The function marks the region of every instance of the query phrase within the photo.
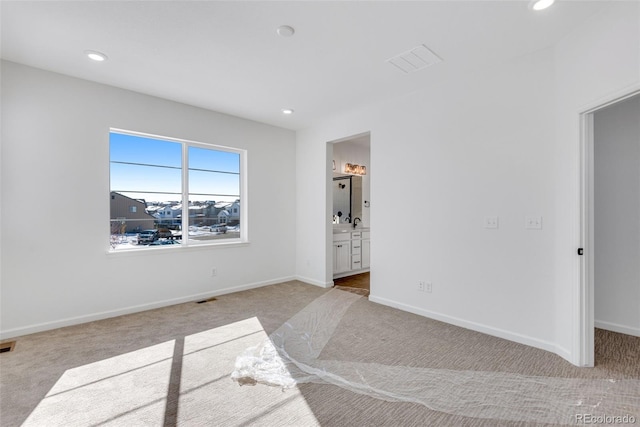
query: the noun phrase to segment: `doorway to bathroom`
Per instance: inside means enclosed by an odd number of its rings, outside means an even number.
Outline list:
[[[327,143],[331,172],[328,178],[331,182],[331,193],[328,198],[332,235],[329,261],[332,264],[329,269],[333,274],[333,282],[335,287],[368,296],[370,289],[370,272],[371,268],[370,245],[371,224],[370,199],[371,190],[370,181],[371,177],[370,156],[370,133],[367,132]]]

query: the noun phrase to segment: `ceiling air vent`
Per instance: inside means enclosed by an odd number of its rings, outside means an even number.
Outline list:
[[[408,51],[387,60],[387,62],[393,65],[403,72],[408,73],[414,72],[428,67],[442,61],[443,60],[423,44]]]

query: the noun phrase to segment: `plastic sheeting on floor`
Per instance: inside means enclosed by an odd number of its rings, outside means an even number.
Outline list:
[[[300,383],[312,382],[333,384],[358,393],[386,400],[418,403],[432,410],[469,417],[516,421],[575,425],[584,416],[592,420],[640,420],[640,380],[587,379],[529,376],[503,372],[477,371],[465,371],[385,365],[381,364],[319,359],[320,354],[350,306],[362,296],[334,289],[315,300],[287,321],[259,346],[250,348],[237,358],[232,378],[240,384],[264,384],[288,389]]]

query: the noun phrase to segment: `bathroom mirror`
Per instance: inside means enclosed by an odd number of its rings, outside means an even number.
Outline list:
[[[349,175],[336,175],[333,179],[333,224],[351,224],[354,218],[362,218],[362,177]]]

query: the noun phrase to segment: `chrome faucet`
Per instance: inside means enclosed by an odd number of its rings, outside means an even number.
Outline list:
[[[362,221],[361,220],[359,217],[355,217],[357,218],[354,218],[353,223],[354,230],[356,228],[357,224],[358,221]]]

